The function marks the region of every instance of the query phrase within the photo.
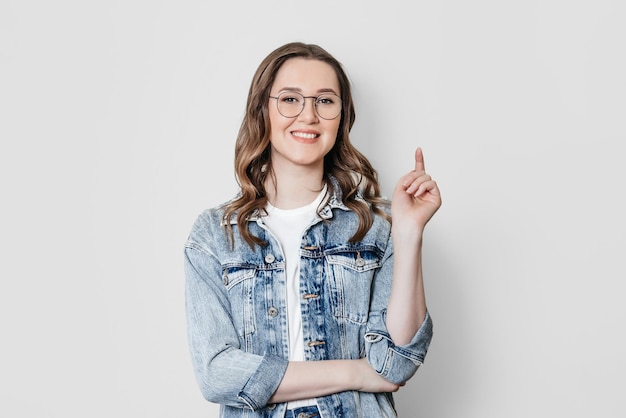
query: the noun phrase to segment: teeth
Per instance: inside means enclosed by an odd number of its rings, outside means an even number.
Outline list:
[[[317,134],[308,133],[298,132],[293,132],[292,134],[295,136],[302,137],[300,138],[312,139],[318,136]]]

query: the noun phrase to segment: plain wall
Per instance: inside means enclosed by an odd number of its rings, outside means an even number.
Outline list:
[[[424,148],[427,169],[439,183],[445,204],[427,228],[424,252],[427,296],[436,331],[425,365],[396,396],[400,417],[625,417],[625,303],[624,143],[626,139],[626,3],[617,0],[469,1],[218,1],[0,1],[0,258],[0,416],[15,417],[217,417],[218,406],[205,402],[195,384],[188,352],[184,316],[182,248],[194,218],[204,209],[228,199],[237,191],[232,168],[233,148],[251,78],[260,60],[278,45],[295,40],[320,44],[343,63],[353,83],[358,115],[351,139],[377,167],[385,195],[411,166],[414,147]]]

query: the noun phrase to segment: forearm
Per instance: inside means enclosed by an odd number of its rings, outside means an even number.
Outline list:
[[[278,388],[268,402],[277,403],[319,397],[350,390],[354,390],[370,392],[392,392],[397,390],[399,386],[388,381],[377,374],[369,365],[365,359],[357,360],[337,360],[289,362],[286,371]]]
[[[350,379],[351,367],[350,360],[330,360],[326,361],[307,362],[305,361],[289,362],[286,371],[278,388],[270,399],[270,403],[277,403],[295,400],[313,398],[343,391],[350,389]]]
[[[396,345],[403,345],[409,343],[422,324],[426,316],[426,305],[422,269],[422,230],[405,230],[399,231],[392,228],[392,235],[394,242],[394,261],[392,286],[387,311],[386,323],[389,334]]]

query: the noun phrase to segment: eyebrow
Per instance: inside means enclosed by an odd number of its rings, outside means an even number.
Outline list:
[[[334,89],[330,88],[322,88],[317,90],[317,94],[326,93],[332,93],[336,95],[339,95]],[[293,91],[297,92],[302,93],[302,89],[297,87],[284,87],[280,89],[279,88],[279,92],[288,91]]]

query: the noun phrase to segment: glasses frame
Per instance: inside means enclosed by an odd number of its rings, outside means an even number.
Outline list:
[[[292,119],[297,117],[301,114],[305,107],[306,103],[306,99],[314,99],[314,107],[316,115],[325,120],[333,120],[342,115],[343,105],[340,95],[339,96],[334,93],[326,92],[328,93],[322,93],[317,96],[306,96],[296,91],[284,91],[275,96],[269,95],[269,98],[276,99],[276,106],[279,113],[284,117]],[[287,116],[283,114],[280,110],[279,103],[279,98],[285,94],[297,94],[303,97],[302,106],[300,110],[296,115],[292,116]],[[318,101],[321,96],[335,96],[338,100],[341,106],[337,115],[331,118],[326,118],[321,116],[317,108]]]

